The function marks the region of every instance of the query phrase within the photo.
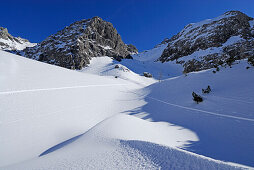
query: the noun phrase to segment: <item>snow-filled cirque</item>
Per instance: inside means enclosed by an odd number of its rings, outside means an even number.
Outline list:
[[[246,69],[247,61],[242,61],[230,68],[222,68],[220,72],[215,74],[210,70],[183,75],[161,81],[151,78],[147,78],[139,74],[138,70],[143,71],[142,65],[145,61],[139,56],[134,56],[134,60],[125,60],[121,63],[106,57],[94,58],[91,62],[90,66],[79,72],[35,61],[0,50],[0,101],[1,116],[0,129],[0,169],[129,169],[232,169],[251,168],[253,164],[254,142],[254,122],[253,105],[254,101],[253,86],[254,80],[253,76],[254,68]],[[211,86],[213,93],[204,95],[205,102],[198,105],[192,101],[191,94],[192,90],[198,92],[207,85]],[[152,72],[158,67],[150,65],[148,72]],[[135,73],[126,67],[131,64]]]

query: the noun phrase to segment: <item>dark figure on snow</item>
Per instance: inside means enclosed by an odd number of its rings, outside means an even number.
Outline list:
[[[211,89],[209,85],[208,86],[206,89],[202,89],[202,93],[207,93],[207,94],[211,92]]]
[[[199,95],[194,92],[192,93],[193,99],[194,101],[198,103],[203,101],[203,98]]]

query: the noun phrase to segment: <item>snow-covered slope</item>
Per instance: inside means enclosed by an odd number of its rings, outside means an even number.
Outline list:
[[[22,50],[26,48],[27,47],[32,47],[36,45],[36,43],[31,43],[27,40],[20,37],[14,37],[8,33],[8,32],[7,28],[0,27],[0,50]]]
[[[0,143],[1,147],[0,158],[0,165],[3,166],[35,158],[48,149],[53,146],[68,139],[85,132],[98,123],[113,115],[140,107],[145,104],[142,99],[136,100],[137,96],[129,91],[129,89],[136,89],[138,86],[122,79],[116,79],[113,77],[104,77],[90,74],[82,73],[38,62],[31,60],[5,52],[0,51],[0,73],[1,77],[0,90],[1,125],[0,132]],[[145,128],[139,125],[142,120],[136,118],[136,123],[131,121],[132,125],[137,123],[136,127],[141,129],[138,135],[134,133],[129,135],[122,133],[123,139],[127,139],[152,141],[170,146],[182,146],[189,143],[188,140],[197,140],[195,134],[187,130],[180,130],[180,127],[171,127],[167,124],[143,122]],[[112,126],[116,125],[121,122],[111,121]],[[160,134],[154,130],[159,127]],[[171,139],[173,133],[176,138]],[[147,128],[152,130],[147,132]]]
[[[173,78],[151,85],[143,90],[145,94],[149,94],[145,97],[146,105],[139,110],[149,113],[144,119],[151,119],[155,121],[163,121],[172,123],[186,128],[196,132],[199,138],[199,142],[194,142],[184,149],[216,159],[240,163],[254,167],[253,155],[254,151],[254,92],[254,76],[254,68],[243,60],[238,64],[233,65],[232,68],[220,68],[220,71],[213,73],[211,69],[204,71],[192,73]],[[192,93],[193,91],[203,96],[204,101],[197,105],[192,99]],[[212,90],[210,94],[202,94],[202,88],[205,89],[209,84]],[[136,112],[137,116],[140,113]],[[251,67],[248,69],[245,67]]]
[[[115,77],[118,79],[122,79],[127,81],[128,82],[134,83],[142,87],[149,85],[158,81],[152,78],[148,78],[144,77],[141,73],[139,74],[136,73],[131,70],[127,67],[124,65],[131,65],[134,67],[140,67],[132,60],[123,60],[120,62],[118,62],[109,57],[105,56],[106,57],[101,57],[93,58],[90,63],[88,67],[84,68],[80,71],[82,72],[89,73],[102,76],[106,76]]]
[[[155,104],[153,108],[145,109],[153,103],[144,98],[153,87],[163,83],[156,84],[144,90],[139,89],[145,85],[151,84],[155,80],[145,78],[131,71],[121,72],[127,68],[120,64],[119,70],[111,67],[115,65],[109,58],[102,57],[103,62],[100,67],[82,70],[82,73],[42,63],[5,52],[0,51],[0,127],[0,144],[1,148],[0,157],[0,169],[105,169],[149,169],[154,169],[170,167],[174,169],[230,169],[244,167],[235,164],[218,161],[185,151],[180,148],[188,149],[191,144],[200,141],[195,132],[191,131],[192,127],[178,126],[164,116],[160,109],[164,107],[165,103]],[[173,110],[169,115],[182,115],[177,110]],[[161,122],[155,119],[159,117],[152,117],[154,112],[163,120]],[[169,86],[162,86],[161,91],[167,90]],[[115,78],[115,74],[119,74],[119,78]],[[164,101],[166,95],[161,95]],[[252,102],[252,95],[248,101]],[[97,64],[101,61],[94,60]],[[100,71],[103,67],[106,71]],[[193,129],[199,133],[198,129]],[[193,151],[197,152],[199,148]],[[222,148],[213,148],[217,150]]]
[[[143,84],[144,85],[148,85],[157,81],[158,80],[166,79],[172,77],[182,75],[183,68],[179,65],[174,62],[167,63],[163,63],[156,61],[160,56],[165,48],[166,48],[166,44],[161,44],[150,50],[145,51],[138,54],[132,55],[133,59],[124,59],[119,62],[108,57],[101,57],[93,58],[88,66],[89,67],[84,68],[83,71],[94,74],[105,76],[117,76],[123,79],[127,79],[134,82]],[[152,74],[153,78],[150,79],[143,76],[143,72],[148,72]],[[120,68],[114,68],[117,64]]]
[[[83,74],[73,71],[30,60],[23,57],[10,54],[6,52],[0,51],[0,115],[1,119],[0,126],[0,141],[1,145],[0,160],[0,165],[2,166],[35,157],[50,147],[64,140],[84,132],[102,120],[116,113],[114,110],[118,110],[119,104],[114,104],[114,100],[121,94],[119,90],[123,88],[124,82],[116,82],[115,80],[87,74]]]

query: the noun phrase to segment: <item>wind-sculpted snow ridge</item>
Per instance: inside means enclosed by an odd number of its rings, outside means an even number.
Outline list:
[[[48,37],[43,41],[35,46],[36,47],[28,48],[16,53],[26,57],[52,64],[71,69],[81,69],[89,64],[92,57],[108,56],[111,57],[122,57],[124,58],[129,55],[137,53],[136,47],[132,45],[127,45],[122,41],[121,37],[111,23],[105,21],[99,17],[92,17],[94,18],[78,21],[66,27],[62,30]]]
[[[206,20],[196,23],[192,23],[188,25],[179,33],[168,40],[168,45],[163,52],[158,61],[165,62],[169,62],[174,61],[180,65],[182,65],[185,73],[203,70],[216,67],[225,63],[230,65],[235,60],[243,59],[254,56],[254,29],[253,25],[254,19],[238,11],[230,11],[218,17],[211,19]]]
[[[177,144],[174,138],[178,138],[179,141],[187,131],[186,129],[178,130],[179,127],[167,128],[166,124],[160,124],[143,120],[132,116],[124,115],[118,115],[102,121],[85,133],[67,141],[50,152],[44,154],[39,157],[14,165],[7,167],[3,167],[6,169],[68,169],[72,168],[79,169],[169,169],[244,169],[249,167],[218,161],[185,151],[178,149],[159,144],[165,142],[168,144],[172,141],[171,146],[179,146],[181,142]]]
[[[20,37],[14,37],[10,34],[8,32],[7,28],[0,27],[0,50],[9,50],[7,51],[14,50],[22,50],[26,48],[27,47],[32,47],[36,45],[36,43],[31,43],[27,40]]]

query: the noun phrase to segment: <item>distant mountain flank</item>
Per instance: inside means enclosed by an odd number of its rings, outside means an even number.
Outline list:
[[[36,45],[36,43],[31,43],[26,39],[24,39],[20,37],[15,37],[8,33],[8,32],[7,28],[0,27],[0,50],[22,50],[26,48],[27,47],[31,47]]]
[[[254,19],[239,11],[229,11],[218,17],[212,19],[208,19],[197,23],[192,23],[185,26],[183,30],[174,36],[170,39],[166,39],[164,42],[168,43],[162,54],[157,61],[166,62],[175,62],[182,65],[185,73],[207,69],[215,67],[224,63],[231,64],[233,61],[248,58],[254,58]]]
[[[33,47],[27,48],[22,51],[18,51],[17,54],[30,58],[56,65],[71,69],[81,69],[89,64],[92,57],[104,56],[125,58],[133,54],[137,53],[136,47],[132,45],[127,45],[122,41],[121,37],[113,26],[112,23],[105,21],[99,17],[92,17],[94,18],[78,21],[66,27],[62,30],[46,38],[45,40]]]

